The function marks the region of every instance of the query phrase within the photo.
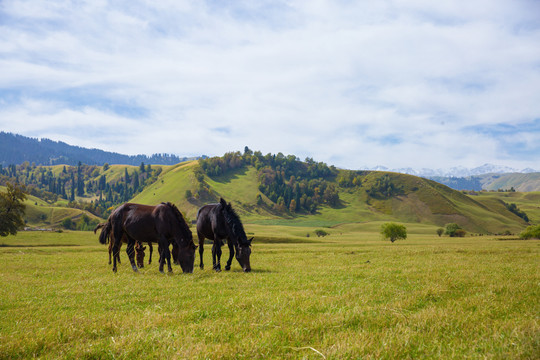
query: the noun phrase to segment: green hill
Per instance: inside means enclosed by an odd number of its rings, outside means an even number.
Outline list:
[[[68,208],[61,205],[52,205],[37,197],[28,194],[25,203],[26,206],[24,220],[29,228],[43,228],[47,229],[60,228],[63,221],[67,218],[71,219],[76,224],[84,215],[89,219],[89,223],[93,224],[103,220],[87,211],[72,208]],[[6,191],[6,187],[0,186],[0,191],[2,192]]]
[[[29,195],[26,220],[31,227],[58,227],[67,217],[77,223],[85,214],[94,222],[102,220],[91,212],[107,217],[108,211],[124,201],[153,205],[167,201],[175,203],[190,221],[195,220],[198,209],[205,204],[218,201],[221,196],[231,202],[245,223],[256,225],[276,225],[294,227],[299,236],[304,236],[302,228],[330,227],[340,229],[392,221],[420,226],[431,231],[448,223],[457,223],[470,233],[518,233],[528,225],[506,205],[514,204],[528,215],[531,223],[540,223],[539,195],[535,193],[499,193],[483,192],[468,195],[431,180],[409,175],[389,172],[340,170],[309,160],[302,162],[292,156],[255,154],[247,156],[236,153],[204,163],[198,160],[185,162],[170,166],[152,166],[152,171],[145,171],[129,165],[112,165],[108,168],[88,167],[83,169],[86,173],[85,187],[88,191],[90,182],[95,192],[76,197],[77,209],[61,197],[54,203]],[[63,165],[47,167],[56,178],[65,177],[70,185],[68,176]],[[108,191],[97,190],[102,178],[106,179]],[[140,177],[140,187],[133,186],[133,176]],[[26,178],[30,178],[33,170],[26,170]],[[131,179],[129,184],[125,182],[126,172]],[[115,199],[106,199],[112,190]],[[137,191],[123,192],[129,186]],[[123,199],[122,194],[135,194]]]
[[[245,222],[257,224],[267,224],[299,226],[336,226],[349,223],[361,223],[377,221],[394,221],[406,223],[418,223],[441,227],[448,223],[455,222],[468,231],[474,233],[502,233],[508,231],[515,234],[520,231],[527,225],[523,220],[508,210],[500,199],[486,196],[469,196],[433,181],[405,174],[378,172],[367,172],[363,175],[361,187],[351,188],[339,188],[340,205],[333,207],[322,204],[315,213],[276,213],[271,207],[271,201],[259,191],[259,185],[256,168],[248,165],[228,172],[224,175],[209,177],[205,175],[204,180],[210,190],[210,195],[200,199],[186,199],[186,191],[196,192],[198,182],[194,174],[198,161],[192,161],[173,166],[161,174],[157,181],[136,196],[130,201],[148,204],[156,204],[162,201],[170,201],[176,204],[190,220],[194,220],[199,207],[206,203],[216,201],[221,197],[232,203]],[[380,179],[386,176],[401,188],[399,194],[386,198],[369,196],[366,191]],[[258,194],[262,197],[263,203],[257,203]]]

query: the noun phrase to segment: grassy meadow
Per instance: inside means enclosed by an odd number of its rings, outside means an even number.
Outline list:
[[[317,238],[312,232],[317,228],[246,224],[246,231],[254,234],[251,273],[243,273],[236,260],[231,271],[218,273],[211,270],[211,246],[205,245],[205,270],[199,269],[197,256],[194,274],[184,275],[176,265],[172,274],[159,274],[156,260],[137,274],[130,269],[124,246],[118,273],[114,274],[108,264],[107,247],[99,244],[97,236],[90,232],[24,232],[0,240],[0,359],[41,358],[131,359],[137,358],[198,359],[389,359],[401,358],[490,359],[540,359],[540,240],[522,241],[485,236],[460,238],[436,237],[434,227],[408,224],[409,239],[392,244],[381,239],[378,231],[379,223],[344,225],[328,229],[329,237]]]

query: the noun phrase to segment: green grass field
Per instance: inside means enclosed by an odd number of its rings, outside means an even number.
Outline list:
[[[184,275],[176,265],[173,274],[159,274],[156,261],[136,275],[130,268],[125,252],[121,253],[122,263],[116,275],[107,263],[107,250],[91,232],[68,232],[60,233],[20,232],[17,236],[0,239],[0,359],[41,358],[131,359],[136,358],[199,359],[393,359],[397,358],[496,359],[538,359],[540,355],[540,241],[500,240],[492,237],[438,238],[431,229],[422,225],[411,226],[408,240],[393,243],[382,241],[377,233],[378,224],[350,224],[326,230],[332,234],[323,239],[304,235],[315,228],[247,225],[246,230],[255,234],[252,257],[253,273],[243,273],[236,261],[231,272],[214,273],[211,269],[210,245],[205,248],[206,269],[200,271],[197,258],[194,274]],[[258,235],[276,240],[256,243]]]

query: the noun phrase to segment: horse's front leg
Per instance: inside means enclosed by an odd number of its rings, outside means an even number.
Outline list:
[[[235,252],[234,247],[232,241],[231,242],[228,238],[227,242],[229,249],[229,256],[225,269],[227,271],[231,269],[231,265]]]
[[[204,247],[204,236],[199,233],[198,232],[199,245],[200,263],[200,269],[204,269],[203,257]]]
[[[176,265],[180,265],[179,257],[179,253],[180,249],[176,241],[174,240],[173,239],[172,250],[172,259],[174,264]]]
[[[173,271],[172,269],[171,260],[171,250],[170,252],[168,244],[166,248],[167,250],[167,259],[168,271],[169,273]],[[174,247],[173,250],[174,252]]]
[[[163,269],[165,262],[165,260],[167,260],[169,273],[170,272],[172,272],[172,267],[170,263],[170,253],[168,240],[166,238],[162,237],[159,243],[158,250],[160,254],[160,263],[159,270],[162,274],[164,272]]]
[[[221,249],[222,243],[221,239],[214,239],[212,250],[213,266],[214,270],[219,271],[217,272],[221,271],[220,260],[222,254],[222,250]]]
[[[128,256],[134,272],[138,272],[138,269],[135,262],[135,249],[134,251],[135,244],[135,240],[129,237],[128,238],[128,245],[126,251],[126,252]]]
[[[113,249],[112,244],[113,246],[112,241],[109,245],[109,250],[108,248],[109,254],[109,260],[108,264],[111,265],[112,263],[112,253]]]
[[[148,263],[150,266],[152,259],[153,247],[151,243],[152,242],[148,242],[149,250],[149,263]]]

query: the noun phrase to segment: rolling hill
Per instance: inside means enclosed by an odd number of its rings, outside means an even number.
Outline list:
[[[510,173],[506,174],[487,174],[480,176],[480,181],[482,184],[482,188],[489,191],[491,190],[496,191],[500,189],[508,190],[512,188],[519,192],[535,192],[540,191],[540,173]]]
[[[502,233],[508,231],[515,234],[527,226],[524,221],[506,208],[502,200],[494,196],[469,196],[431,180],[404,174],[379,172],[366,172],[362,187],[351,189],[340,189],[340,205],[332,207],[323,204],[316,213],[278,214],[270,207],[270,200],[263,195],[263,204],[257,204],[257,196],[261,194],[258,188],[257,171],[252,166],[243,167],[229,172],[225,175],[214,177],[205,176],[205,181],[211,189],[212,196],[205,199],[186,199],[186,191],[196,192],[197,183],[193,170],[197,167],[197,161],[190,161],[173,166],[163,172],[158,180],[132,199],[133,202],[155,204],[161,201],[170,201],[176,204],[190,220],[194,220],[199,207],[205,203],[215,201],[222,197],[233,204],[245,222],[257,224],[273,224],[303,226],[335,226],[348,223],[362,223],[376,221],[394,221],[406,223],[418,223],[436,226],[443,226],[448,223],[455,222],[471,233]],[[400,195],[385,198],[373,198],[367,195],[366,188],[384,176],[389,176],[392,181],[402,187]]]
[[[60,228],[63,221],[67,218],[77,222],[81,217],[86,216],[91,221],[98,222],[103,220],[87,211],[78,209],[65,207],[62,203],[52,205],[45,201],[37,197],[28,194],[25,203],[26,207],[24,221],[30,228],[39,229],[47,229]],[[0,191],[2,192],[6,191],[6,187],[0,186]]]
[[[155,171],[153,179],[127,201],[153,205],[166,201],[174,202],[190,221],[196,220],[197,210],[204,204],[218,201],[221,196],[231,202],[245,223],[256,225],[276,225],[294,227],[331,227],[344,229],[355,224],[366,224],[390,221],[424,226],[433,230],[448,223],[457,223],[470,233],[478,234],[519,233],[528,225],[524,220],[508,209],[508,204],[514,203],[529,216],[531,222],[540,223],[539,193],[509,193],[481,192],[470,195],[425,178],[398,173],[375,171],[354,172],[332,168],[331,173],[321,185],[336,189],[339,200],[331,205],[327,202],[320,202],[314,211],[302,209],[290,211],[288,205],[279,209],[274,201],[262,191],[260,180],[262,168],[249,165],[244,165],[215,175],[201,174],[200,160],[192,160],[168,166],[152,166]],[[52,204],[35,197],[28,197],[26,222],[33,227],[58,227],[66,217],[76,221],[85,214],[94,222],[102,220],[86,211],[66,207],[67,201],[62,199]],[[105,169],[94,169],[88,181],[97,182],[103,175],[110,184],[121,181],[125,173],[134,174],[138,167],[127,165],[113,165]],[[356,185],[342,186],[343,174],[353,175]],[[78,203],[98,200],[95,194],[84,197],[76,197]],[[50,166],[51,172],[59,174],[64,166]],[[384,183],[391,184],[391,193],[380,187]],[[206,191],[199,192],[202,184]],[[304,166],[300,162],[297,167]]]

